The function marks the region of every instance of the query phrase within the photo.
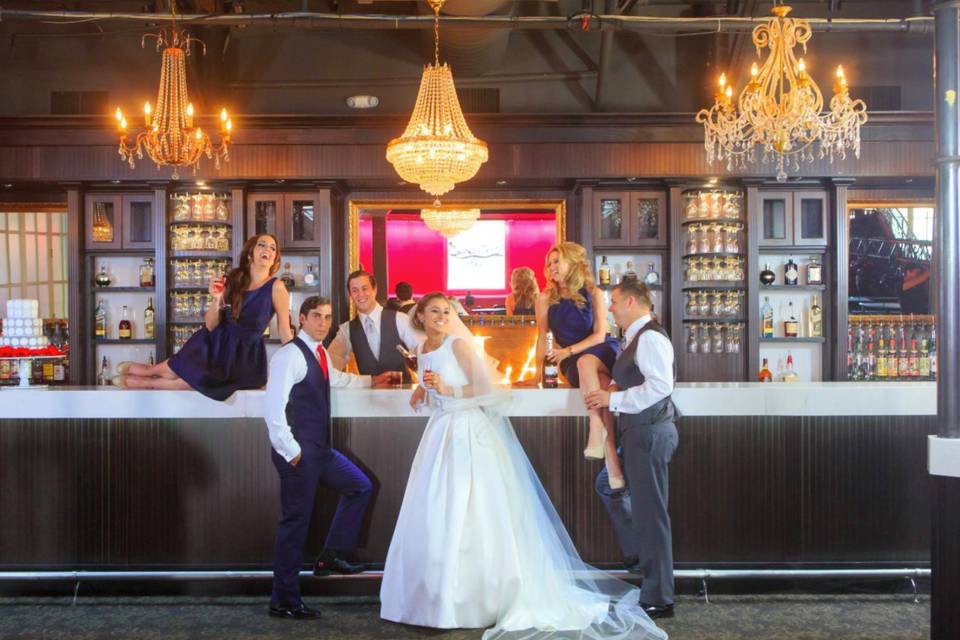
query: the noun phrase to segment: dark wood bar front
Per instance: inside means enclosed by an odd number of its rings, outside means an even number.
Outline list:
[[[269,567],[276,523],[279,486],[262,419],[8,419],[0,423],[0,514],[0,565],[5,570]],[[680,446],[671,466],[671,506],[676,560],[680,568],[755,566],[925,566],[929,561],[929,481],[925,469],[927,435],[936,432],[935,416],[780,416],[688,416],[679,421]],[[579,453],[587,433],[586,417],[512,417],[520,440],[583,558],[591,563],[615,565],[621,560],[607,516],[592,487],[601,464],[585,462]],[[374,480],[375,497],[364,527],[359,558],[376,564],[384,561],[413,457],[426,420],[420,417],[335,419],[334,443]],[[308,556],[319,551],[338,496],[322,487],[308,545]]]

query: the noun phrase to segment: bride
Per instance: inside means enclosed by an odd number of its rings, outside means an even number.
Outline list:
[[[419,300],[413,324],[427,334],[426,342],[418,348],[418,374],[421,384],[411,398],[411,406],[431,405],[433,411],[416,453],[386,561],[381,590],[381,617],[390,621],[437,628],[487,628],[483,639],[663,639],[667,637],[641,609],[638,590],[585,564],[580,558],[506,418],[496,414],[497,406],[507,399],[506,390],[496,389],[495,369],[474,350],[470,332],[457,317],[444,293],[432,293]]]

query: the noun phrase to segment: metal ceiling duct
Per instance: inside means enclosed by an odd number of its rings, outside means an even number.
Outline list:
[[[459,26],[442,23],[440,28],[441,52],[441,62],[449,62],[455,77],[477,76],[501,67],[505,58],[510,37],[512,30],[494,30],[481,27]],[[510,16],[514,3],[510,0],[447,0],[441,11],[441,15],[480,18],[487,16]],[[423,40],[432,60],[433,42],[432,29],[424,33]],[[421,10],[426,13],[433,14],[427,3],[420,2]]]

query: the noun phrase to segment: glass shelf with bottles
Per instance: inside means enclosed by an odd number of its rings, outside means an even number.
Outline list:
[[[822,256],[814,255],[805,260],[794,260],[793,255],[765,255],[761,261],[762,267],[759,277],[762,290],[825,290],[823,271]]]
[[[647,270],[642,275],[638,274],[634,267],[634,258],[645,260],[643,255],[612,255],[610,260],[607,255],[598,256],[596,285],[605,291],[622,282],[631,280],[643,282],[649,288],[654,290],[663,288],[658,264],[661,260],[660,256],[652,255],[646,256]]]
[[[865,315],[861,316],[850,316],[848,324],[847,345],[848,380],[857,381],[935,381],[938,367],[937,360],[935,316]]]
[[[804,309],[794,303],[794,298],[787,299],[785,305],[781,299],[776,306],[772,303],[769,296],[763,296],[760,308],[760,342],[801,342],[820,343],[824,342],[823,331],[823,310],[818,296],[813,294]]]
[[[685,219],[684,224],[703,221],[712,221],[735,222],[742,219],[742,192],[734,190],[727,190],[719,189],[689,190],[683,192],[683,202]]]
[[[707,355],[711,354],[722,355],[740,354],[742,350],[742,339],[744,326],[742,322],[725,322],[707,321],[705,322],[691,322],[684,325],[686,330],[685,347],[685,353]]]

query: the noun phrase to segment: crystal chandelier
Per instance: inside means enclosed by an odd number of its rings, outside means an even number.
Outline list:
[[[142,38],[141,46],[149,36],[157,39],[157,51],[163,53],[159,88],[155,112],[148,101],[143,105],[146,130],[137,134],[133,144],[127,141],[127,121],[119,107],[115,114],[120,132],[119,155],[134,169],[134,157],[142,159],[144,150],[158,167],[165,165],[174,167],[172,179],[179,179],[178,167],[192,167],[195,174],[202,155],[213,160],[218,170],[222,159],[229,162],[228,150],[232,122],[226,110],[222,108],[219,119],[221,143],[215,144],[199,126],[194,127],[194,108],[188,97],[185,64],[185,58],[190,55],[192,42],[199,42],[205,55],[205,47],[200,40],[190,37],[186,31],[178,29],[176,24],[175,3],[170,3],[174,13],[171,28],[155,34],[147,34]]]
[[[422,209],[420,213],[421,218],[428,228],[449,238],[471,228],[480,216],[480,209],[474,209],[454,210],[436,207]]]
[[[773,17],[753,30],[752,39],[760,58],[762,48],[769,48],[769,55],[760,69],[755,62],[751,70],[751,79],[734,104],[732,87],[727,84],[725,74],[721,74],[714,104],[710,109],[701,109],[696,115],[696,121],[704,126],[707,161],[727,159],[727,171],[755,162],[757,146],[762,149],[762,162],[776,161],[778,182],[786,181],[788,164],[797,172],[801,160],[814,160],[813,143],[819,143],[819,158],[828,158],[831,164],[835,157],[845,158],[847,150],[852,150],[856,158],[860,156],[860,128],[868,119],[865,102],[851,99],[842,67],[837,66],[829,112],[823,112],[823,97],[818,86],[808,74],[803,58],[795,58],[794,49],[799,43],[806,53],[806,43],[813,34],[808,20],[787,18],[792,8],[781,4],[772,8]]]
[[[434,26],[435,55],[434,64],[428,64],[424,69],[416,103],[407,127],[401,137],[391,140],[387,147],[386,158],[404,181],[419,185],[424,191],[434,196],[440,196],[452,190],[456,183],[468,180],[476,174],[481,164],[488,160],[488,150],[485,142],[476,138],[468,127],[460,107],[449,64],[439,64],[439,12],[445,0],[428,0],[435,13]]]

